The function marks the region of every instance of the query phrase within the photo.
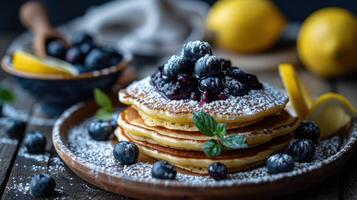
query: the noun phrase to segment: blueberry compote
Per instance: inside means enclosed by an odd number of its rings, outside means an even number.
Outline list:
[[[257,90],[262,89],[262,85],[258,80],[256,76],[251,74],[246,73],[237,67],[233,67],[229,60],[218,58],[212,54],[211,46],[207,42],[199,41],[185,43],[180,56],[175,55],[170,58],[167,63],[158,67],[158,69],[151,77],[151,82],[162,95],[169,99],[174,100],[188,99],[190,100],[199,101],[201,105],[207,103],[217,100],[224,100],[231,96],[235,96],[236,97],[245,95],[251,90]]]

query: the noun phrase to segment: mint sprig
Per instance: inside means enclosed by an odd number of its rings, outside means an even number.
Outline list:
[[[15,101],[15,97],[13,93],[9,90],[1,86],[0,87],[0,102],[1,104],[6,103],[11,103]]]
[[[94,91],[94,98],[96,103],[99,107],[95,115],[96,118],[102,120],[108,120],[112,119],[114,112],[114,108],[110,99],[102,90],[96,88]]]
[[[194,112],[193,115],[193,121],[198,130],[203,134],[212,137],[212,139],[204,143],[203,148],[204,153],[209,157],[216,157],[220,155],[224,149],[238,149],[247,148],[246,140],[245,136],[234,134],[227,135],[227,125],[224,123],[217,124],[213,117],[204,112]]]

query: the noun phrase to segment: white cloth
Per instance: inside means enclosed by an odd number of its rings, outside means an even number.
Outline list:
[[[117,47],[130,51],[137,55],[152,56],[162,56],[174,53],[180,48],[184,42],[191,40],[202,39],[204,35],[205,25],[205,20],[209,9],[208,5],[200,1],[184,0],[120,0],[111,2],[105,4],[91,9],[77,22],[75,27],[93,34],[101,41],[113,44]]]

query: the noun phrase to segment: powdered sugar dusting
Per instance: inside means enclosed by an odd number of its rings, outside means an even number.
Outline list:
[[[151,110],[164,110],[174,114],[183,113],[190,113],[199,111],[203,111],[209,114],[233,120],[237,117],[246,116],[252,116],[258,113],[278,107],[284,107],[288,100],[287,94],[265,83],[263,85],[263,89],[259,90],[250,90],[247,95],[237,97],[231,96],[225,100],[219,100],[204,104],[200,107],[199,102],[191,100],[173,100],[167,99],[160,94],[150,82],[150,77],[147,77],[128,86],[127,89],[120,92],[124,92],[132,98],[133,98],[138,105],[143,106]]]
[[[213,187],[228,186],[246,184],[258,184],[266,182],[270,182],[285,178],[297,176],[320,168],[337,160],[356,143],[357,131],[356,124],[352,134],[348,139],[336,136],[326,140],[321,141],[316,148],[316,154],[312,162],[306,163],[297,163],[294,171],[290,172],[273,175],[269,175],[265,167],[259,167],[248,171],[238,172],[230,174],[228,179],[223,181],[216,181],[206,176],[200,176],[178,173],[176,181],[164,181],[151,178],[151,170],[152,164],[148,163],[139,162],[130,166],[124,166],[115,160],[112,154],[113,148],[113,141],[105,142],[95,141],[90,138],[87,132],[87,127],[91,119],[87,119],[82,123],[72,128],[69,132],[67,143],[63,143],[63,140],[60,136],[58,130],[54,132],[54,143],[60,145],[61,149],[64,153],[68,154],[73,158],[73,162],[77,162],[89,168],[94,177],[100,173],[104,173],[113,177],[119,177],[127,181],[135,181],[146,182],[152,184],[160,184],[181,185],[189,187]]]

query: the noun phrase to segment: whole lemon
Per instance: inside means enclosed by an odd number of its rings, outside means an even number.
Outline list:
[[[286,24],[286,21],[284,17],[275,5],[270,0],[219,0],[212,8],[209,13],[207,20],[207,29],[214,34],[214,42],[216,45],[225,49],[241,53],[254,53],[262,51],[272,47],[279,38]]]
[[[311,71],[324,77],[330,77],[343,75],[354,70],[357,66],[357,21],[354,15],[348,11],[341,8],[332,7],[330,8],[325,8],[317,11],[310,15],[304,22],[301,28],[298,38],[298,53],[304,65]]]

